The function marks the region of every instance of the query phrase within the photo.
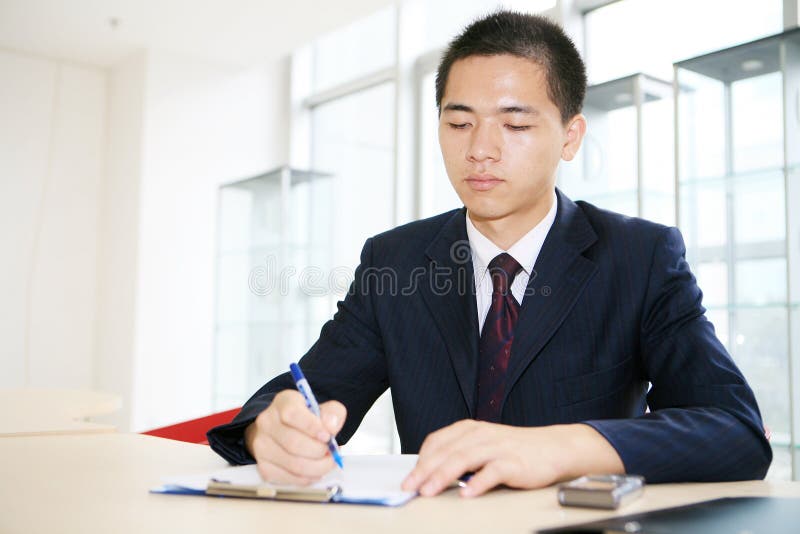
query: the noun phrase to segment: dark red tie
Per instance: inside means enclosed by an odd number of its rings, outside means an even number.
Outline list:
[[[519,305],[511,292],[510,288],[517,273],[522,269],[519,263],[507,253],[501,253],[490,262],[488,269],[492,278],[493,288],[490,307],[481,332],[478,383],[478,395],[476,419],[494,422],[500,422],[500,407],[506,386],[505,379],[513,340],[514,330],[519,314]]]

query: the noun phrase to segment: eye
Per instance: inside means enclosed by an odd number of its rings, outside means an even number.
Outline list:
[[[514,131],[523,131],[527,130],[531,128],[531,126],[527,125],[515,125],[507,124],[506,127],[511,130]]]
[[[454,129],[464,129],[469,126],[469,123],[448,123],[449,126]]]

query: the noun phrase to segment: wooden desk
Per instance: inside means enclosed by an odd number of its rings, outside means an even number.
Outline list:
[[[559,507],[554,488],[532,491],[498,490],[477,499],[461,499],[454,490],[434,498],[418,498],[401,508],[293,503],[202,497],[149,494],[148,489],[159,484],[162,476],[209,471],[225,465],[208,447],[140,435],[112,433],[64,436],[12,437],[0,440],[0,532],[5,534],[70,532],[95,533],[189,532],[194,533],[254,532],[327,534],[372,532],[403,533],[480,532],[529,533],[534,529],[605,517],[613,513]],[[629,513],[727,496],[750,495],[800,496],[800,483],[772,483],[755,481],[740,483],[663,485],[648,486],[643,497],[622,509],[621,513]]]
[[[89,417],[116,412],[120,407],[121,401],[119,396],[99,392],[61,389],[46,389],[29,388],[0,390],[0,437],[49,434],[64,434],[110,432],[114,431],[116,427],[85,421]]]

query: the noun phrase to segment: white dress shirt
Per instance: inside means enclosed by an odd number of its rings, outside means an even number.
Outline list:
[[[476,294],[479,329],[482,330],[484,322],[490,308],[493,286],[491,278],[488,274],[488,265],[497,255],[506,252],[510,255],[522,266],[522,270],[516,276],[511,286],[511,291],[517,302],[521,304],[534,266],[546,237],[555,219],[557,211],[557,198],[554,191],[551,208],[542,220],[507,250],[502,250],[474,226],[467,211],[466,218],[467,233],[470,246],[475,277]]]

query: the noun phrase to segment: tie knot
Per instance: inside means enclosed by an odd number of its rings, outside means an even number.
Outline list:
[[[488,269],[492,279],[494,291],[503,295],[507,294],[510,287],[516,275],[522,268],[520,264],[508,253],[501,253],[492,260],[489,264]]]

